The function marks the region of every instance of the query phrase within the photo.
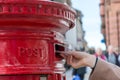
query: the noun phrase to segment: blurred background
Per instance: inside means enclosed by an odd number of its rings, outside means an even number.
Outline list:
[[[76,17],[75,27],[68,31],[65,35],[66,42],[68,43],[70,51],[71,50],[84,51],[99,57],[107,61],[117,65],[120,66],[120,28],[120,9],[119,11],[120,5],[120,0],[51,0],[53,1],[60,2],[69,6],[75,10],[77,14]],[[75,80],[72,78],[76,77],[77,74],[81,79],[77,79],[80,80],[88,80],[89,74],[90,76],[91,69],[86,67],[85,68],[81,68],[76,70],[67,65],[65,65],[66,69],[67,69],[66,73],[67,77],[68,75],[67,80]],[[109,53],[114,53],[110,56],[113,56],[113,60],[109,58]],[[112,61],[114,62],[111,62]]]

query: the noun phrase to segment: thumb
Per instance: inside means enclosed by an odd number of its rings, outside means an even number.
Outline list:
[[[77,59],[78,59],[82,58],[84,53],[75,51],[71,52],[69,52],[71,55]]]
[[[63,54],[60,54],[60,56],[61,56],[65,59],[67,59],[67,55]]]

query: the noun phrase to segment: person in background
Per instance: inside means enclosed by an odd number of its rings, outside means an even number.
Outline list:
[[[105,55],[103,53],[101,48],[97,48],[95,54],[93,54],[97,57],[99,57],[104,60],[107,60]]]
[[[95,49],[96,48],[92,47],[88,49],[90,50],[88,51],[90,54],[94,54],[95,53]]]
[[[116,65],[120,67],[120,55],[118,47],[114,48],[114,50],[116,58]]]
[[[84,80],[84,76],[86,72],[86,67],[80,67],[82,68],[74,69],[73,70],[73,75],[78,75],[80,79],[80,80]]]
[[[120,68],[120,54],[119,52],[118,59],[118,65]]]
[[[92,69],[92,72],[89,78],[91,78],[88,80],[120,80],[120,67],[117,66],[108,62],[106,62],[106,61],[96,57],[93,55],[91,55],[85,52],[74,51],[71,51],[67,52],[60,52],[60,55],[68,62],[66,63],[72,66],[72,67],[78,69],[76,68],[84,67],[88,66],[89,67]]]
[[[106,53],[107,61],[113,64],[117,64],[117,62],[115,61],[117,61],[116,57],[113,46],[109,45],[111,46],[108,46],[108,50],[107,51],[109,52]]]
[[[75,76],[79,76],[80,80],[84,80],[84,78],[86,71],[86,67],[80,67],[82,68],[74,69],[73,70],[73,75]],[[77,51],[82,51],[82,52],[86,50],[83,48],[82,48],[79,50]],[[74,80],[74,79],[73,78],[73,80]]]

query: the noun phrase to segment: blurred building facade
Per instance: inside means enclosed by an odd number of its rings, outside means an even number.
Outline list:
[[[105,39],[106,45],[106,46],[110,45],[114,45],[112,46],[120,48],[120,8],[119,10],[120,6],[120,0],[100,0],[100,12],[102,24],[101,25],[101,31],[103,34]]]
[[[77,10],[76,11],[77,15],[76,16],[76,20],[75,27],[67,32],[66,35],[66,41],[70,43],[75,49],[76,50],[87,51],[87,43],[84,38],[85,34],[85,30],[84,32],[82,24],[82,19],[83,15],[81,11]]]

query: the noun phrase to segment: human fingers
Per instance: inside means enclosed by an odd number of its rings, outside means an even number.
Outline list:
[[[66,61],[67,59],[67,64],[71,65],[70,64],[70,62],[71,54],[70,56],[68,53],[67,57]]]
[[[82,63],[82,60],[78,60],[76,61],[73,56],[71,56],[70,61],[70,65],[74,68],[76,69],[84,66]]]
[[[83,58],[83,53],[76,51],[70,51],[69,54],[73,56],[74,59],[79,59]]]
[[[67,59],[67,55],[63,54],[60,54],[60,56],[61,56],[65,59]]]
[[[77,64],[78,63],[73,60],[74,59],[72,55],[70,59],[70,64],[72,67],[76,69],[79,68]]]
[[[66,57],[68,57],[70,55],[74,57],[74,59],[81,59],[86,57],[87,56],[85,52],[73,51],[60,51],[58,52],[62,54],[60,55],[66,59]]]

